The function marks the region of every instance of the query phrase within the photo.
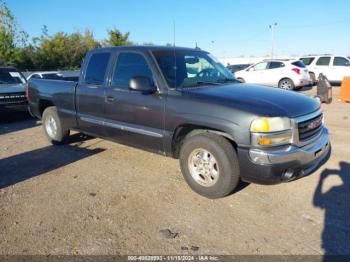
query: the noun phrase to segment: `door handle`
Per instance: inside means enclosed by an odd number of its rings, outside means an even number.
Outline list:
[[[108,103],[113,103],[115,99],[114,98],[113,96],[105,96],[105,102]]]

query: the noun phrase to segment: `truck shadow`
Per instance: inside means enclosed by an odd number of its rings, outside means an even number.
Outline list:
[[[86,158],[104,151],[104,149],[99,148],[93,149],[78,147],[79,143],[82,143],[82,140],[91,139],[90,137],[81,136],[81,134],[75,134],[70,140],[70,142],[78,143],[74,145],[49,146],[5,158],[0,160],[0,189],[19,183],[26,180],[46,173]]]
[[[325,254],[324,261],[332,261],[334,258],[327,255],[350,255],[350,175],[350,163],[344,162],[339,162],[340,169],[326,169],[321,173],[319,182],[315,191],[313,201],[314,206],[325,210],[324,229],[322,235],[322,247]],[[341,180],[343,184],[334,186],[326,192],[323,192],[322,189],[324,182],[329,176],[338,176]]]
[[[37,120],[31,117],[29,113],[27,112],[13,112],[11,113],[6,113],[8,114],[1,113],[0,116],[0,135],[18,131],[29,128],[37,126]]]

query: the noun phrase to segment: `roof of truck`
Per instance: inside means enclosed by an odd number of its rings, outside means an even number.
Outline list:
[[[194,48],[167,46],[163,46],[143,45],[139,45],[141,46],[134,45],[136,46],[130,45],[132,46],[118,46],[112,47],[98,48],[93,50],[93,51],[98,50],[132,50],[151,51],[163,51],[174,50],[174,49],[178,51],[200,51],[204,52],[206,51],[199,49],[201,48]]]

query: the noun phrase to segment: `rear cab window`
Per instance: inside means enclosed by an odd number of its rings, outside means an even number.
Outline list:
[[[89,60],[86,71],[84,80],[86,84],[98,85],[102,85],[105,81],[105,79],[106,73],[111,55],[111,54],[107,52],[103,53],[96,53],[92,54]]]
[[[319,66],[329,66],[331,58],[332,57],[321,57],[317,60],[316,65]]]

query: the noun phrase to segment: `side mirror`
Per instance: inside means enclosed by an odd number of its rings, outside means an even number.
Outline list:
[[[150,78],[142,76],[136,76],[132,78],[131,78],[129,82],[129,89],[136,91],[144,92],[149,93],[153,93],[156,91],[156,87],[153,84]]]

